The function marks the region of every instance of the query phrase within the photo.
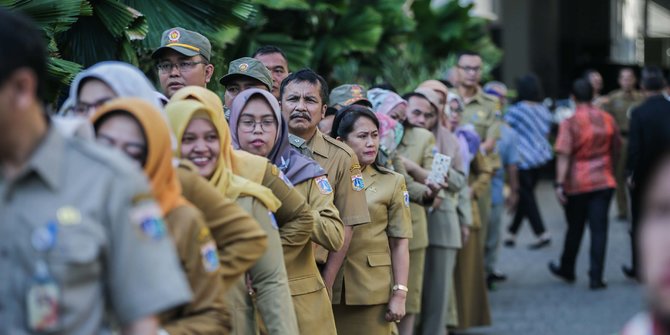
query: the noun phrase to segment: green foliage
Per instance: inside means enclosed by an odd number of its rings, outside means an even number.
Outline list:
[[[140,66],[151,78],[156,76],[150,54],[159,45],[162,31],[177,26],[200,32],[212,42],[212,63],[216,65],[214,83],[209,87],[219,92],[223,89],[216,82],[227,70],[228,63],[235,58],[251,55],[258,47],[269,44],[276,45],[285,51],[292,71],[308,66],[326,77],[333,86],[348,82],[366,84],[389,82],[401,91],[410,90],[423,80],[439,77],[454,63],[453,53],[464,48],[482,52],[487,71],[498,64],[502,55],[490,40],[486,20],[469,16],[470,6],[463,7],[455,0],[433,9],[428,0],[169,0],[0,0],[0,6],[24,12],[35,20],[44,32],[51,58],[49,70],[52,95],[54,99],[81,69],[104,60],[121,60]]]

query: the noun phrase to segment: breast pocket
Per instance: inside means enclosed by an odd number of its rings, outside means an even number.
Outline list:
[[[48,260],[53,271],[54,276],[62,286],[66,287],[83,284],[89,282],[98,282],[99,278],[102,274],[103,264],[102,256],[105,243],[104,232],[102,227],[96,224],[89,218],[82,218],[82,222],[75,225],[60,225],[57,240],[53,250],[48,253]]]

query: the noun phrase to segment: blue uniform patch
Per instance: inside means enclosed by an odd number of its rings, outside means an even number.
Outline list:
[[[201,248],[201,252],[203,263],[204,268],[206,272],[211,272],[215,271],[219,268],[220,264],[215,243],[212,241],[207,242],[209,243],[204,244]]]
[[[406,207],[409,207],[410,203],[410,199],[408,191],[404,191],[403,193],[404,201]]]
[[[271,211],[268,211],[268,214],[271,221],[272,227],[278,230],[279,229],[278,224],[274,215]]]
[[[332,186],[330,184],[326,176],[321,176],[314,179],[316,184],[318,187],[321,193],[325,195],[330,194],[333,192]]]
[[[164,221],[163,221],[160,209],[153,201],[145,201],[132,209],[130,215],[131,221],[135,223],[140,231],[144,236],[154,240],[160,240],[166,236],[167,232]]]
[[[361,174],[359,174],[351,176],[352,180],[352,186],[354,191],[360,191],[364,189],[364,187],[365,187],[363,178]]]

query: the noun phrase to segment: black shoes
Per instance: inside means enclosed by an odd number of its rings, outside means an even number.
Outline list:
[[[537,250],[548,246],[551,244],[551,238],[547,237],[546,238],[542,238],[537,241],[529,246],[529,249],[533,250]]]
[[[589,287],[592,290],[602,290],[607,288],[607,285],[605,281],[599,280],[597,281],[591,280]]]
[[[549,271],[555,276],[568,283],[574,283],[576,278],[574,274],[568,274],[563,271],[560,267],[552,262],[551,261],[548,265]]]
[[[636,269],[623,265],[622,267],[622,271],[626,277],[630,279],[639,281],[639,278]]]
[[[494,272],[489,274],[488,274],[486,278],[486,282],[488,290],[492,291],[496,289],[496,283],[506,281],[508,277],[504,274],[499,272]]]
[[[504,245],[505,247],[509,247],[511,248],[515,246],[516,244],[515,240],[511,238],[509,238],[504,241]]]

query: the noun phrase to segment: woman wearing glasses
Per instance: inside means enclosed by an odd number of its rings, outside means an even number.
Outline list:
[[[334,205],[333,190],[322,168],[314,161],[302,155],[289,144],[288,127],[282,116],[278,102],[268,91],[257,89],[249,89],[240,93],[233,101],[230,116],[231,133],[234,146],[250,153],[268,158],[280,169],[282,173],[306,199],[312,210],[315,224],[311,240],[331,251],[338,251],[344,241],[344,228],[337,209]],[[301,333],[335,334],[335,326],[329,297],[315,261],[314,248],[311,243],[297,248],[285,245],[284,251],[288,274],[292,289],[293,300]]]

